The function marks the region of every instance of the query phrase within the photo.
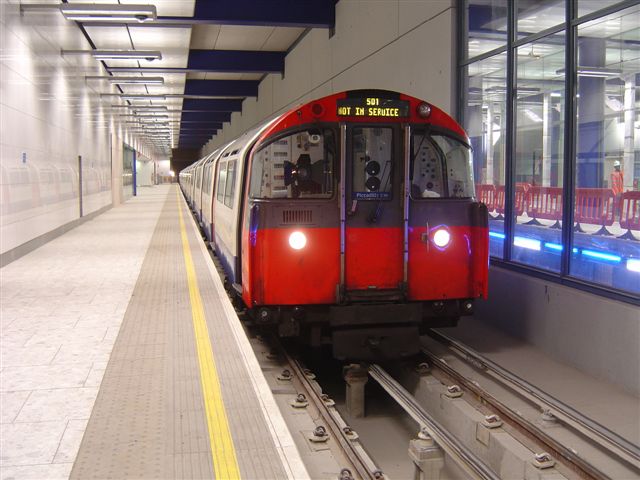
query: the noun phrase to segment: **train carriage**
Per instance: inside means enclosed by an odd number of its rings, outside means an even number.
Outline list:
[[[202,213],[203,223],[210,223],[212,245],[223,263],[229,283],[257,322],[277,327],[281,336],[305,336],[314,344],[331,341],[336,357],[364,359],[409,355],[417,352],[419,333],[426,327],[455,324],[459,316],[472,313],[473,299],[487,295],[488,235],[486,207],[475,200],[469,140],[457,123],[437,107],[407,95],[382,90],[357,90],[336,94],[304,104],[259,126],[202,160],[179,177],[186,193],[190,177],[198,179],[191,193],[202,204],[202,178],[209,179],[210,199]]]

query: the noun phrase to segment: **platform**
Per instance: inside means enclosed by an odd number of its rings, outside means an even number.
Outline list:
[[[140,196],[92,220],[2,269],[2,402],[2,478],[274,478],[306,478],[307,473],[205,247],[176,185],[143,189]]]

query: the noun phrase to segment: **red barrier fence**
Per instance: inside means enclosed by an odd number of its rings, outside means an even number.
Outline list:
[[[607,231],[606,226],[612,225],[614,221],[614,203],[615,195],[611,189],[589,188],[576,188],[575,216],[574,220],[576,224],[575,230],[584,233],[579,223],[585,223],[597,225],[601,225],[601,229],[594,233],[597,235],[612,235]]]
[[[495,209],[495,204],[496,190],[494,185],[486,184],[476,184],[476,195],[479,201],[487,206],[488,211],[491,212]]]
[[[526,193],[531,185],[519,183],[516,184],[514,213],[518,216],[522,215],[526,209]],[[495,207],[496,211],[501,215],[504,215],[505,195],[505,186],[497,186],[496,188]]]
[[[612,189],[594,188],[576,188],[574,218],[576,231],[583,232],[581,223],[602,226],[595,234],[600,235],[612,235],[605,227],[614,224],[615,212],[620,211],[620,227],[628,230],[621,238],[636,239],[630,231],[640,231],[640,191],[628,191],[623,193],[618,203]],[[550,228],[560,228],[560,222],[562,218],[563,189],[559,187],[549,187],[533,186],[527,183],[516,183],[516,194],[515,214],[520,217],[525,211],[532,220],[527,224],[541,225],[537,220],[552,220],[556,222]],[[486,184],[476,184],[476,194],[479,201],[486,204],[489,212],[496,211],[499,215],[499,219],[503,218],[505,201],[505,187]]]
[[[622,194],[620,200],[620,224],[621,228],[626,228],[627,232],[618,238],[637,240],[631,232],[631,230],[640,231],[640,191],[628,191],[623,193]]]
[[[562,205],[563,189],[559,187],[550,187],[530,186],[527,192],[526,209],[527,215],[533,219],[527,224],[541,225],[537,220],[541,219],[550,220],[555,220],[556,223],[551,228],[560,228],[560,221],[562,218]]]

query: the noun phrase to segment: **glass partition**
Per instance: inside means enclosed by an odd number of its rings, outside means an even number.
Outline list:
[[[515,102],[516,106],[515,125],[515,177],[514,232],[512,254],[513,260],[547,270],[561,271],[562,233],[560,227],[562,216],[564,137],[565,42],[564,33],[545,37],[539,41],[521,46],[517,50]],[[545,52],[540,54],[530,55],[530,52]]]
[[[466,15],[467,37],[465,52],[465,58],[472,58],[498,48],[505,47],[507,42],[507,0],[469,0],[467,3]]]
[[[492,256],[502,257],[504,248],[504,211],[506,112],[506,52],[492,57],[469,64],[465,70],[464,80],[466,84],[464,101],[463,124],[469,136],[473,151],[475,186],[476,197],[487,206],[489,213],[490,235],[490,251]]]
[[[522,39],[528,36],[565,23],[565,0],[517,0],[517,38]]]
[[[574,241],[572,253],[571,274],[579,278],[616,288],[640,292],[640,278],[637,272],[640,268],[640,193],[637,188],[640,177],[640,97],[637,83],[640,77],[640,6],[639,5],[578,26],[577,85],[577,110]]]
[[[526,267],[534,274],[623,300],[640,299],[640,2],[612,0],[517,0],[506,2],[487,0],[466,0],[459,23],[467,27],[461,38],[459,116],[472,144],[477,198],[489,206],[490,254],[504,266]],[[563,224],[569,210],[574,218],[573,224]],[[504,222],[504,210],[513,210],[513,217]],[[513,190],[513,200],[505,197],[505,190]]]
[[[578,0],[578,17],[581,17],[611,6],[621,2],[621,0]]]

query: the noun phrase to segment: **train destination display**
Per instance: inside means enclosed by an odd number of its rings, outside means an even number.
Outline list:
[[[409,102],[404,100],[389,99],[374,97],[367,97],[365,98],[350,98],[337,100],[337,116],[344,116],[381,117],[388,118],[400,118],[409,116]]]

